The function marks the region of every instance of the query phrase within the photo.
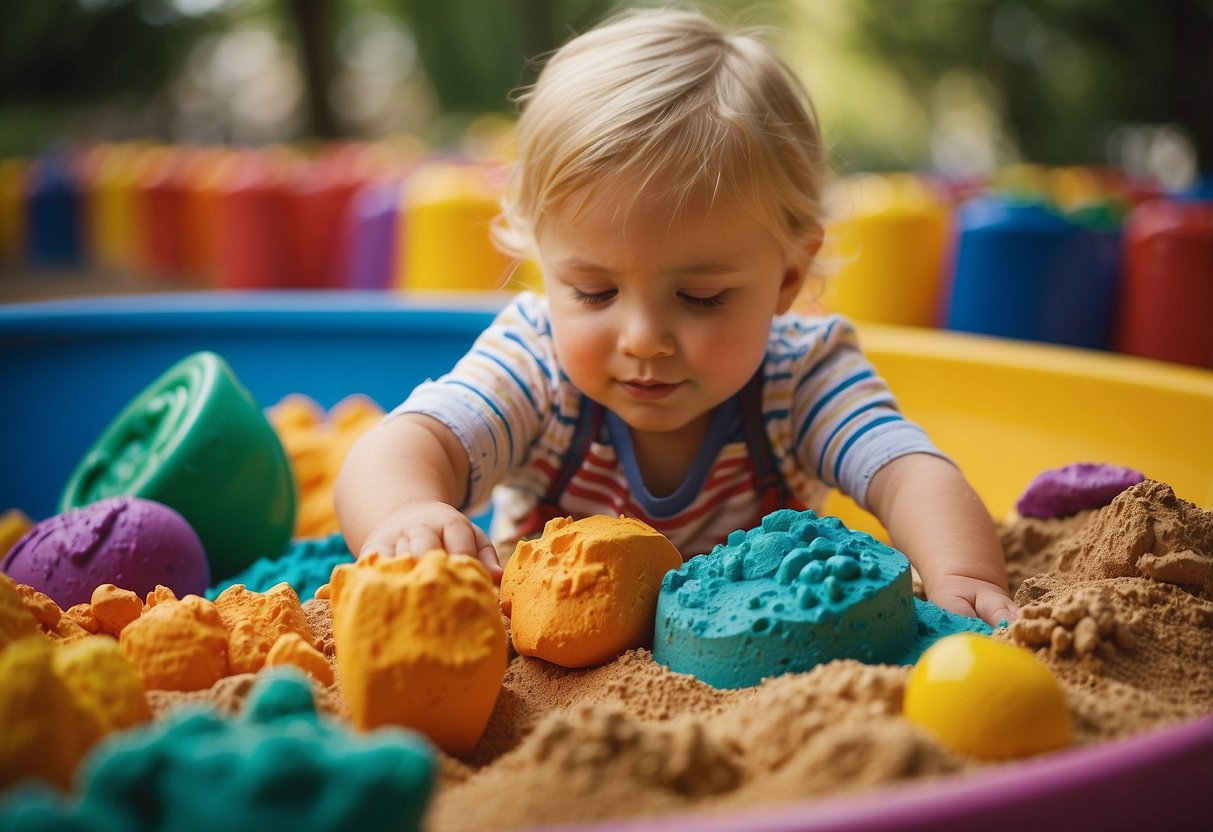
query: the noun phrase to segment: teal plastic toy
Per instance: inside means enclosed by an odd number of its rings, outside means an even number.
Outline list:
[[[60,513],[109,497],[123,495],[153,500],[174,508],[193,526],[205,548],[213,579],[221,580],[242,570],[260,558],[280,556],[289,544],[295,520],[297,497],[293,476],[281,442],[262,410],[223,358],[212,352],[198,352],[177,363],[145,389],[120,412],[91,447],[71,475],[60,500]]]

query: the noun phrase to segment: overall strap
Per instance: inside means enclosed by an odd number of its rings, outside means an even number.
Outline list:
[[[755,476],[755,484],[760,496],[762,516],[782,508],[797,508],[801,506],[778,471],[763,417],[763,371],[761,366],[742,391],[741,410],[744,434]]]
[[[581,400],[578,417],[573,436],[565,453],[560,470],[552,480],[541,502],[554,506],[558,503],[560,497],[587,457],[592,444],[600,434],[604,411],[602,406],[588,397],[583,395]]]
[[[588,456],[591,445],[600,433],[604,410],[601,405],[583,395],[581,401],[577,420],[569,446],[565,453],[559,470],[550,483],[546,491],[528,515],[519,525],[517,531],[522,540],[537,537],[542,533],[547,522],[564,514],[559,505],[559,499]]]

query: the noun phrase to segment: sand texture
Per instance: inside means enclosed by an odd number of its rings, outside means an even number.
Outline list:
[[[460,759],[441,754],[441,776],[424,824],[428,832],[496,829],[677,813],[719,813],[859,791],[885,785],[995,766],[951,752],[900,715],[908,668],[837,661],[741,690],[718,690],[654,664],[648,651],[636,648],[605,666],[572,670],[512,653],[504,684],[482,739],[470,754]],[[1063,683],[1074,722],[1074,745],[1087,745],[1149,731],[1213,713],[1213,514],[1177,498],[1168,486],[1148,480],[1125,491],[1107,507],[1060,520],[1013,519],[999,528],[1021,617],[997,637],[1032,648]],[[178,701],[216,700],[225,711],[236,711],[252,676],[224,678],[208,692],[154,695],[153,710],[160,715]],[[333,656],[327,601],[304,604],[315,633]],[[339,715],[343,712],[339,683],[321,690],[320,707]]]

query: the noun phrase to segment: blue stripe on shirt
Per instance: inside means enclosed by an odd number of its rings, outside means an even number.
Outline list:
[[[859,372],[843,381],[830,390],[818,400],[800,427],[793,447],[799,447],[815,418],[822,408],[841,392],[863,380],[874,376],[874,370],[868,369]]]
[[[824,467],[829,447],[841,431],[851,422],[860,415],[877,407],[886,406],[887,402],[878,400],[869,403],[849,413],[835,428],[823,444],[816,471],[818,478],[824,480]]]
[[[837,483],[843,460],[848,451],[860,437],[872,429],[883,424],[904,419],[900,414],[892,414],[872,421],[865,425],[849,438],[840,451],[834,467],[833,477],[835,483]]]
[[[547,365],[540,356],[536,354],[532,346],[524,341],[520,335],[515,332],[508,331],[503,334],[505,338],[517,344],[540,366],[548,369]]]
[[[491,361],[500,367],[511,377],[525,396],[537,414],[539,413],[539,409],[528,386],[524,382],[514,371],[511,367],[504,362],[501,358],[491,353],[475,347],[470,353],[481,356]]]
[[[530,326],[532,330],[546,334],[539,327],[537,321],[528,316],[521,303],[516,302],[512,306],[522,320]]]
[[[448,383],[466,388],[474,393],[490,407],[498,418],[506,433],[509,444],[508,466],[512,467],[514,463],[514,443],[511,427],[504,414],[497,404],[482,392],[469,384],[462,381],[452,379]],[[495,453],[499,453],[497,446],[494,432],[490,429],[489,433],[493,440]]]

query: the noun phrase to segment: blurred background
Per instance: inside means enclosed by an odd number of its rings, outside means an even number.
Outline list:
[[[509,91],[533,79],[536,59],[622,6],[658,5],[589,0],[41,0],[0,4],[0,156],[31,155],[64,141],[150,139],[173,143],[248,144],[413,135],[436,147],[461,139],[470,122],[487,114],[510,115]],[[1049,164],[1108,164],[1180,189],[1213,165],[1213,7],[1208,0],[771,0],[759,3],[718,0],[700,5],[723,18],[763,26],[814,92],[840,172],[925,168],[947,174],[987,174],[1015,160]]]
[[[655,3],[576,0],[41,0],[0,3],[0,301],[145,289],[246,288],[479,289],[535,285],[533,268],[511,264],[469,241],[483,238],[508,157],[511,91],[534,80],[542,56],[616,10]],[[1152,326],[1172,330],[1177,307],[1208,328],[1213,306],[1213,0],[716,0],[698,5],[722,20],[763,27],[814,95],[838,180],[827,254],[839,279],[806,301],[872,320],[934,326],[1131,351],[1119,333],[1129,296],[1162,302]],[[1183,344],[1162,356],[1213,367],[1213,346],[1182,327]],[[1178,268],[1184,279],[1160,294],[1153,284]],[[1028,303],[993,320],[982,307]],[[1025,293],[1023,270],[1041,281]]]

